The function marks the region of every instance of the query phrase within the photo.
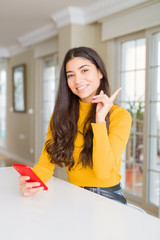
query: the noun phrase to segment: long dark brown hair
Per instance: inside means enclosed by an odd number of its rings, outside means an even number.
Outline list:
[[[100,79],[100,84],[97,90],[98,95],[102,89],[110,98],[110,89],[106,70],[104,64],[102,60],[95,50],[87,47],[80,47],[78,48],[72,48],[67,52],[63,62],[60,74],[60,79],[58,91],[55,105],[52,117],[50,122],[50,126],[52,133],[52,139],[49,139],[46,143],[46,150],[49,155],[51,163],[54,163],[60,166],[60,167],[67,166],[70,171],[74,165],[73,153],[74,149],[74,142],[76,135],[78,132],[77,126],[77,122],[79,117],[79,97],[72,93],[72,92],[68,86],[67,81],[66,70],[66,66],[67,62],[73,58],[77,57],[81,57],[89,60],[99,70],[103,76],[101,80]],[[92,107],[85,121],[83,130],[84,142],[83,148],[80,154],[80,157],[78,163],[82,163],[82,167],[93,167],[92,156],[93,139],[93,135],[92,128],[90,122],[94,123],[96,114],[96,104],[92,104]],[[106,120],[107,130],[109,127],[109,114],[107,114]]]

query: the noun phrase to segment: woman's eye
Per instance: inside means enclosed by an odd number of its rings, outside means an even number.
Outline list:
[[[66,78],[70,78],[74,75],[72,74],[66,76],[68,77]]]
[[[82,72],[87,72],[89,70],[87,69],[83,69]]]

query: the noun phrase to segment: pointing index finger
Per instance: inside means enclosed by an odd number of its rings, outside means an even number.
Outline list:
[[[118,88],[113,94],[110,98],[113,102],[121,90],[123,88]]]

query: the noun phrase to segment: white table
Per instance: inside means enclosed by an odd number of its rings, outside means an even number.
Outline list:
[[[0,168],[0,239],[5,240],[63,240],[115,240],[119,239],[126,240],[160,240],[160,220],[152,216],[140,212],[136,210],[86,190],[78,187],[54,177],[47,183],[49,190],[40,192],[38,194],[31,197],[23,197],[20,192],[18,184],[18,173],[11,167]]]

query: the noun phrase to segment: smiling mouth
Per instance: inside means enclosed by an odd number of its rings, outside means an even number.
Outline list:
[[[88,84],[82,86],[76,89],[78,90],[79,91],[80,91],[86,88],[87,86],[88,88]]]

